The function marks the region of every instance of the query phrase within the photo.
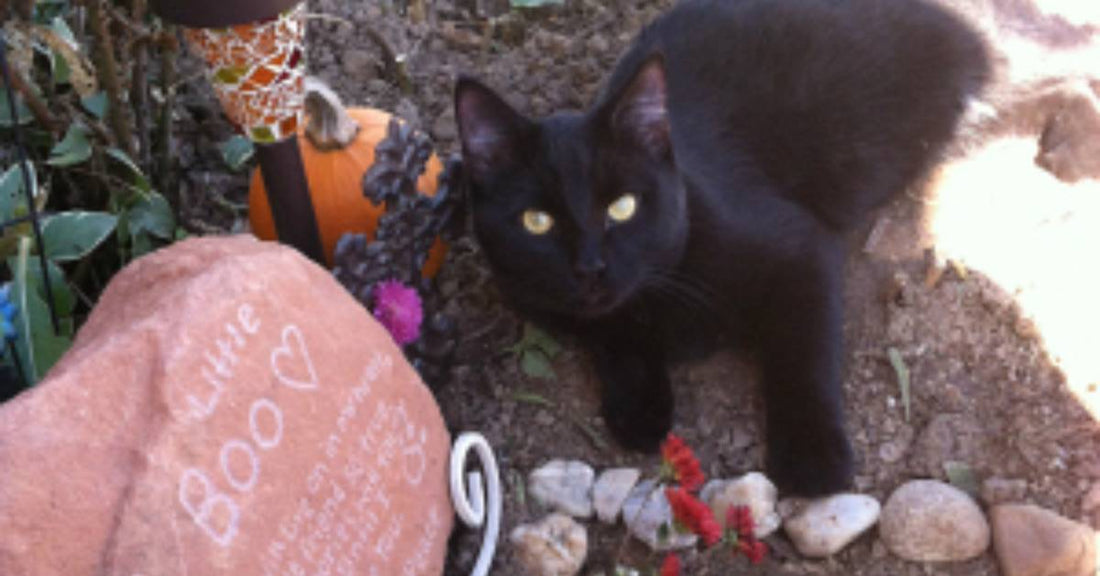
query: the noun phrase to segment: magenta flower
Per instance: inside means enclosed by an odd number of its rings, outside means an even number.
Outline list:
[[[417,340],[420,335],[420,328],[423,318],[423,312],[421,300],[416,290],[397,281],[390,280],[379,283],[374,290],[374,304],[373,315],[390,333],[394,340],[400,345],[405,345]]]

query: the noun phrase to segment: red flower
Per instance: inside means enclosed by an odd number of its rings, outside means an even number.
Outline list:
[[[677,554],[668,554],[663,561],[660,571],[660,576],[680,576],[681,563]]]
[[[727,509],[726,520],[727,531],[731,533],[732,550],[734,555],[743,554],[751,563],[756,564],[762,562],[767,553],[767,548],[766,544],[756,539],[755,532],[755,525],[750,508],[746,506],[731,506]]]
[[[761,541],[753,539],[741,539],[735,549],[735,554],[739,552],[747,557],[752,564],[758,564],[762,562],[767,553],[767,545]]]
[[[721,540],[722,534],[722,529],[709,507],[682,488],[666,488],[665,493],[676,521],[693,533],[701,537],[705,545],[709,547]]]
[[[685,444],[683,440],[670,432],[667,438],[661,447],[662,457],[669,476],[687,490],[694,491],[701,487],[705,479],[698,460],[691,449]]]
[[[754,538],[755,524],[751,510],[748,506],[731,506],[727,509],[726,522],[727,529],[731,530],[741,538]]]

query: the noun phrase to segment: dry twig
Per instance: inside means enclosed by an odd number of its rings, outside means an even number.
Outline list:
[[[108,122],[114,134],[118,146],[132,158],[134,157],[132,129],[124,106],[123,93],[113,46],[113,40],[108,23],[108,15],[101,0],[92,0],[87,3],[90,25],[95,41],[94,57],[96,73],[100,84],[108,95]]]

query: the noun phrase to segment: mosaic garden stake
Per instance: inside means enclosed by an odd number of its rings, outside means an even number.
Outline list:
[[[185,36],[192,49],[205,60],[209,79],[228,117],[256,144],[261,173],[266,185],[279,241],[292,246],[319,263],[325,262],[314,210],[299,149],[297,130],[302,118],[305,68],[304,55],[305,3],[297,0],[154,0],[153,6],[161,17],[186,27]]]

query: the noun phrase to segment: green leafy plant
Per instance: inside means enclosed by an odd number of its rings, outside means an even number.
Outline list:
[[[514,353],[518,359],[521,370],[529,377],[548,380],[556,380],[556,374],[553,368],[553,360],[562,350],[562,346],[547,333],[531,323],[525,323],[522,336],[519,342],[509,348],[510,352]]]
[[[17,307],[15,351],[20,360],[19,365],[23,370],[22,378],[29,383],[37,382],[68,348],[71,342],[72,323],[60,319],[55,333],[43,288],[42,275],[31,272],[33,264],[30,254],[31,240],[26,237],[20,239],[17,256],[7,264],[12,270],[12,300]],[[61,297],[54,300],[59,317],[71,305],[72,300]],[[48,268],[52,280],[57,281],[61,278],[53,278],[56,269]]]
[[[124,262],[152,250],[157,245],[173,238],[175,226],[171,211],[163,197],[150,192],[133,198],[116,212],[71,210],[44,216],[41,221],[42,246],[37,246],[31,225],[27,222],[8,228],[0,241],[0,255],[4,258],[10,279],[12,299],[19,311],[16,323],[17,339],[16,349],[23,372],[22,377],[27,384],[36,383],[67,349],[74,331],[79,302],[75,294],[76,287],[65,271],[66,265],[78,275],[87,274],[96,250],[113,239],[120,250],[119,260]],[[29,213],[25,203],[19,204],[16,196],[6,193],[6,188],[21,191],[22,186],[9,185],[11,177],[7,171],[0,181],[0,211],[18,216]],[[40,252],[45,256],[45,274],[42,262],[37,257]],[[32,196],[39,197],[38,191],[32,191]],[[50,311],[51,300],[54,310]]]
[[[37,0],[29,18],[14,17],[0,30],[6,80],[0,84],[0,132],[5,134],[2,145],[17,161],[0,169],[0,278],[12,307],[10,342],[1,362],[16,367],[25,386],[38,382],[69,347],[75,332],[114,273],[134,259],[176,240],[181,235],[170,199],[176,196],[170,134],[175,74],[176,34],[147,13],[145,2],[93,2],[77,7],[67,0]],[[156,55],[159,66],[150,65]]]

